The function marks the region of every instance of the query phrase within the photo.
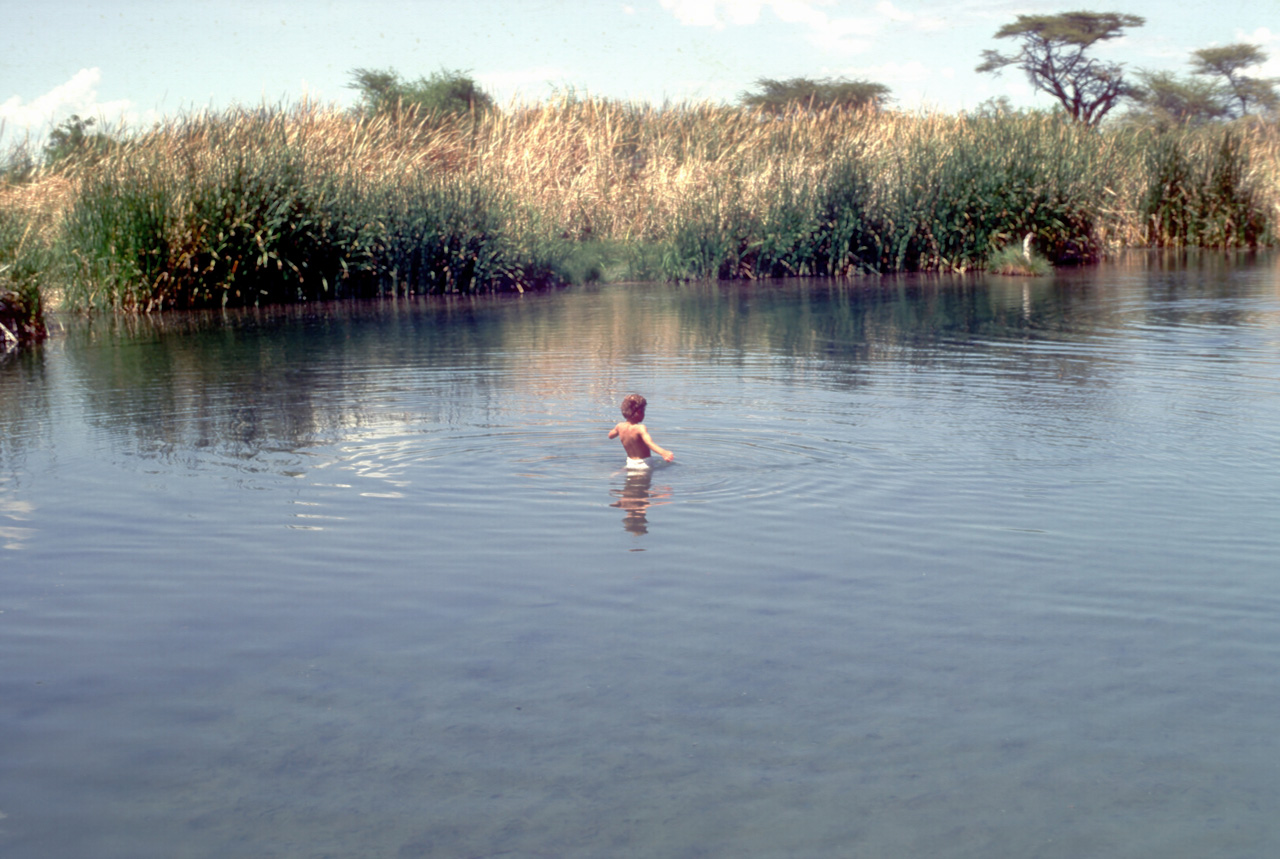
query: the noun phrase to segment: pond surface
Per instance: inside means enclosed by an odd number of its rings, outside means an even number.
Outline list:
[[[0,852],[10,859],[45,857],[896,857],[1260,857],[1280,847],[1280,257],[1141,257],[1037,280],[998,277],[587,287],[540,295],[374,303],[73,324],[43,348],[0,365]],[[675,464],[630,474],[609,431],[630,391],[649,397],[647,427]]]

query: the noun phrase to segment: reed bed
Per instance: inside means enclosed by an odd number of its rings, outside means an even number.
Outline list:
[[[655,106],[567,96],[547,103],[455,118],[361,118],[308,104],[183,117],[131,138],[96,160],[39,177],[31,188],[47,190],[38,238],[21,251],[0,244],[0,264],[40,259],[47,286],[61,284],[69,307],[141,310],[294,301],[403,292],[441,293],[529,288],[589,277],[682,279],[716,277],[843,276],[904,271],[963,271],[986,268],[995,254],[1031,235],[1036,252],[1056,264],[1092,261],[1110,249],[1127,246],[1253,247],[1275,243],[1280,212],[1280,136],[1275,125],[1247,123],[1163,132],[1121,128],[1101,132],[1041,114],[983,117],[830,111],[776,117],[709,104]],[[0,211],[20,221],[13,195],[0,194]]]

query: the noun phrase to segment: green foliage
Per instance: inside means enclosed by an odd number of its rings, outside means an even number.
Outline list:
[[[315,168],[304,155],[304,142],[283,134],[288,117],[269,114],[236,117],[230,131],[218,117],[197,122],[185,134],[204,139],[202,160],[165,159],[142,148],[128,158],[106,163],[85,185],[64,220],[61,245],[69,305],[79,308],[141,310],[251,305],[404,292],[437,293],[519,289],[555,281],[556,249],[524,228],[528,218],[482,177],[440,174],[425,165],[411,173],[371,178],[360,174],[358,163],[347,173]]]
[[[1015,54],[1002,54],[995,50],[983,50],[984,61],[976,71],[998,73],[1007,66],[1016,66],[1022,69],[1035,89],[1046,92],[1056,98],[1068,115],[1077,121],[1096,126],[1121,99],[1135,92],[1124,80],[1122,64],[1101,62],[1086,53],[1096,43],[1121,36],[1126,28],[1142,26],[1146,21],[1139,16],[1115,13],[1097,13],[1080,11],[1053,15],[1019,15],[1015,22],[1005,25],[995,34],[995,38],[1015,39],[1021,46]]]
[[[1216,136],[1190,132],[1182,136],[1166,135],[1157,138],[1148,149],[1150,183],[1144,201],[1148,243],[1158,246],[1254,247],[1272,238],[1259,192],[1249,174],[1250,155],[1247,140],[1234,130],[1228,129]]]
[[[369,116],[388,113],[398,109],[403,85],[395,71],[359,68],[351,71],[352,82],[347,87],[359,91],[360,97],[359,110]]]
[[[47,254],[32,238],[32,225],[28,220],[13,212],[0,209],[0,354],[20,344],[38,341],[46,335],[40,286],[47,263]]]
[[[1031,232],[1054,261],[1080,263],[1100,255],[1097,201],[1104,198],[1106,155],[1086,128],[1051,117],[1029,116],[956,122],[946,131],[917,127],[879,149],[851,145],[834,155],[820,173],[809,176],[781,174],[764,209],[746,211],[738,202],[741,192],[732,184],[708,188],[704,198],[681,213],[666,246],[663,274],[676,278],[822,276],[931,270],[965,271],[984,267],[992,251]]]
[[[1045,276],[1052,272],[1052,267],[1048,261],[1033,252],[1028,252],[1026,247],[1015,244],[1001,247],[989,256],[984,267],[987,271],[997,274],[1031,276]]]
[[[153,309],[154,296],[168,277],[169,259],[167,230],[172,190],[146,171],[126,167],[119,172],[106,172],[88,179],[64,220],[59,248],[68,303],[87,309]]]
[[[109,152],[116,141],[109,133],[90,131],[97,121],[93,118],[82,119],[79,115],[73,115],[52,131],[44,148],[45,164],[53,169],[69,163],[84,162],[93,163]]]
[[[865,80],[834,79],[830,78],[816,80],[800,77],[786,80],[761,78],[756,81],[757,91],[743,93],[740,98],[741,105],[777,116],[794,110],[817,111],[836,109],[856,110],[883,107],[888,101],[889,88],[881,84]]]
[[[1243,74],[1243,70],[1266,61],[1268,55],[1255,45],[1243,43],[1197,50],[1191,55],[1192,76],[1180,77],[1170,72],[1143,71],[1138,73],[1140,84],[1134,91],[1135,106],[1126,117],[1129,121],[1165,127],[1237,118],[1253,112],[1276,111],[1280,106],[1280,95],[1276,89],[1278,80],[1251,77]]]
[[[193,118],[117,147],[75,182],[53,173],[41,178],[55,203],[33,207],[28,188],[14,189],[7,199],[39,214],[43,240],[54,253],[51,264],[27,268],[63,286],[69,308],[144,310],[300,301],[385,294],[518,290],[566,281],[837,276],[915,271],[969,271],[992,267],[994,254],[1032,234],[1036,249],[1052,264],[1090,261],[1117,244],[1245,246],[1275,241],[1279,139],[1269,125],[1237,123],[1158,129],[1126,125],[1098,130],[1060,115],[1032,112],[955,117],[799,112],[784,122],[763,122],[755,112],[716,107],[647,111],[587,101],[512,114],[417,125],[331,113],[299,115],[263,110]],[[26,260],[36,261],[30,241],[20,245]]]
[[[10,148],[0,161],[0,185],[12,185],[23,184],[30,181],[35,175],[38,168],[29,148],[23,143]]]
[[[434,118],[450,115],[482,114],[495,108],[493,100],[466,72],[454,70],[442,70],[413,81],[405,81],[393,70],[373,70],[361,68],[351,71],[352,83],[348,86],[360,92],[360,109],[367,116],[389,115]]]
[[[1230,103],[1230,109],[1234,115],[1241,116],[1251,113],[1251,108],[1274,112],[1280,107],[1280,95],[1277,91],[1277,80],[1251,77],[1242,73],[1245,69],[1264,63],[1269,55],[1254,44],[1239,43],[1231,45],[1201,49],[1193,52],[1192,60],[1193,74],[1221,79],[1220,84],[1224,101]]]
[[[753,246],[758,247],[762,240],[762,232],[753,218],[740,209],[723,205],[719,199],[704,201],[703,206],[679,217],[672,228],[672,237],[664,247],[661,264],[662,275],[669,279],[729,279],[761,276]]]
[[[361,242],[370,248],[361,273],[376,279],[381,290],[434,294],[478,292],[488,290],[522,290],[527,286],[542,286],[560,279],[555,272],[554,251],[531,234],[521,232],[515,207],[487,183],[476,183],[418,173],[408,181],[380,186],[360,203],[368,223]]]
[[[1182,78],[1168,71],[1144,71],[1137,73],[1139,81],[1134,93],[1135,106],[1126,116],[1127,121],[1149,124],[1162,128],[1170,128],[1189,124],[1194,125],[1225,118],[1230,112],[1220,97],[1219,90],[1214,84],[1192,78]]]
[[[629,243],[612,239],[588,239],[564,243],[559,249],[554,269],[559,279],[567,283],[580,284],[654,279],[660,277],[660,265],[646,258],[645,249]]]
[[[742,191],[732,183],[709,187],[697,203],[682,210],[664,247],[662,274],[675,278],[750,278],[936,270],[1013,269],[1035,271],[1043,265],[1090,261],[1102,254],[1106,235],[1115,235],[1113,192],[1132,176],[1147,177],[1137,207],[1146,227],[1141,240],[1154,245],[1240,247],[1264,244],[1275,239],[1249,138],[1228,129],[1101,136],[1080,125],[1044,115],[970,119],[945,132],[919,129],[876,151],[852,146],[831,158],[825,170],[816,176],[783,176],[764,206],[748,211],[738,204]],[[1021,238],[1030,233],[1043,257],[1028,265],[1022,254]]]
[[[815,221],[812,275],[842,276],[876,270],[880,243],[875,232],[876,215],[869,208],[875,197],[875,182],[871,159],[859,146],[845,148],[830,164],[815,195]]]

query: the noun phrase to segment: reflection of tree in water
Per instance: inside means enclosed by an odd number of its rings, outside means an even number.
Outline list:
[[[610,506],[622,509],[624,513],[623,528],[634,535],[640,536],[648,533],[647,510],[652,506],[665,503],[671,495],[670,487],[661,487],[656,490],[652,489],[653,469],[646,468],[627,470],[625,486],[610,491],[618,499]]]
[[[294,449],[311,441],[325,426],[324,414],[314,409],[315,388],[310,377],[317,368],[302,360],[286,339],[270,336],[245,337],[243,331],[230,327],[199,326],[189,316],[181,319],[111,319],[71,334],[68,352],[85,395],[88,421],[136,444],[138,453],[167,456],[178,452],[205,449],[233,457],[251,457],[262,449]]]
[[[163,317],[110,317],[80,327],[68,334],[68,353],[85,400],[87,420],[121,438],[132,439],[138,453],[168,457],[201,450],[243,460],[268,452],[292,452],[351,430],[421,418],[448,421],[450,417],[433,411],[457,400],[451,397],[422,398],[411,404],[412,415],[386,409],[407,382],[396,377],[410,367],[430,369],[439,355],[441,365],[457,361],[441,337],[437,317],[398,312],[392,303],[335,302],[317,306],[252,309],[230,313],[171,314]],[[456,383],[472,395],[485,384],[483,374],[461,374]]]

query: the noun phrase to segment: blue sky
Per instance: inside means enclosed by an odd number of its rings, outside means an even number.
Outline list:
[[[1009,47],[991,36],[1019,14],[1055,13],[1082,8],[1142,15],[1148,23],[1097,52],[1135,68],[1186,70],[1190,50],[1241,41],[1258,44],[1272,56],[1260,73],[1280,78],[1280,0],[1118,0],[1101,4],[1019,0],[594,0],[585,3],[530,0],[312,0],[305,2],[218,0],[126,0],[122,2],[3,0],[6,25],[0,38],[0,114],[6,143],[27,134],[37,139],[73,112],[137,127],[193,109],[311,100],[347,106],[356,96],[347,86],[352,68],[390,68],[411,79],[442,68],[466,70],[500,102],[544,99],[559,89],[648,102],[701,100],[732,101],[758,78],[841,76],[870,79],[888,85],[899,109],[957,111],[1003,94],[1019,105],[1050,106],[1049,97],[1032,93],[1022,76],[1010,70],[1000,77],[975,73],[983,49]]]

